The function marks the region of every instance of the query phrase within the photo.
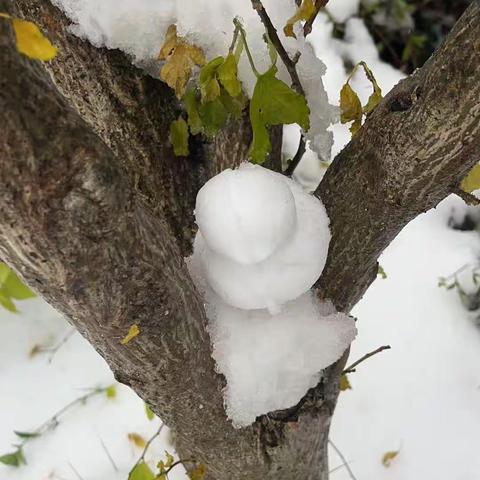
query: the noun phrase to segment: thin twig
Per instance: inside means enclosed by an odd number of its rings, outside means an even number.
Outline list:
[[[347,461],[342,453],[334,443],[329,439],[328,441],[331,446],[335,451],[342,461],[350,476],[352,480],[357,480],[350,467]]]
[[[300,56],[296,55],[292,60],[278,37],[277,31],[260,0],[251,0],[252,5],[258,14],[267,31],[268,36],[272,44],[276,50],[285,66],[292,80],[292,88],[305,97],[306,95],[297,72],[296,67]],[[291,176],[306,151],[306,143],[302,132],[297,152],[294,157],[290,162],[284,174],[288,176]]]
[[[286,67],[292,81],[292,88],[296,90],[301,95],[305,96],[305,92],[301,84],[296,68],[296,63],[292,60],[278,37],[276,29],[270,19],[261,1],[262,0],[251,0],[252,5],[258,14],[267,31],[269,38]]]
[[[119,470],[110,453],[102,439],[103,438],[99,438],[101,445],[115,471],[118,472]]]
[[[130,474],[140,462],[145,461],[145,457],[148,450],[153,441],[160,435],[164,427],[164,424],[162,423],[156,432],[146,443],[141,455],[137,460],[137,461],[134,465],[130,471]]]
[[[472,206],[476,206],[480,205],[480,199],[474,196],[473,194],[466,192],[460,188],[459,187],[455,187],[451,192],[455,194],[464,200],[468,205]]]
[[[354,372],[356,367],[361,363],[367,359],[385,350],[387,350],[391,348],[389,345],[385,345],[380,347],[373,351],[368,353],[363,356],[358,360],[353,363],[348,367],[344,370],[342,374],[345,374]]]
[[[317,16],[321,9],[325,7],[329,0],[316,0],[315,3],[315,10],[311,17],[307,20],[305,24],[303,29],[304,37],[307,37],[308,34],[311,33],[313,24]]]
[[[74,329],[71,329],[57,345],[51,349],[46,349],[42,351],[50,353],[48,360],[49,364],[50,363],[52,362],[54,357],[60,348],[64,346],[76,332],[78,330]]]
[[[287,167],[283,173],[287,176],[292,176],[295,170],[306,151],[306,143],[304,138],[302,134],[300,137],[299,143],[296,154],[295,155],[288,163]]]
[[[76,469],[71,462],[68,462],[69,465],[72,470],[77,478],[79,479],[77,480],[84,480],[83,478]]]

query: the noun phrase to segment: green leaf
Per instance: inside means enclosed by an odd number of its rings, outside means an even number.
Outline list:
[[[271,145],[268,133],[267,126],[283,124],[289,124],[296,123],[306,131],[309,129],[309,109],[305,98],[291,89],[288,85],[275,77],[276,71],[276,67],[272,67],[269,71],[258,77],[250,104],[250,116],[253,132],[253,141],[250,150],[250,158],[255,163],[263,163],[271,149]]]
[[[15,467],[19,467],[26,464],[26,462],[25,458],[21,449],[19,448],[17,451],[0,456],[0,463],[2,463],[6,465]]]
[[[2,285],[10,274],[11,270],[5,263],[1,263],[0,261],[0,285]]]
[[[239,119],[245,106],[246,100],[243,94],[239,95],[240,96],[234,97],[230,96],[225,90],[221,90],[220,100],[227,111],[231,115],[236,119]]]
[[[155,415],[154,413],[148,405],[147,403],[144,403],[145,412],[148,419],[148,420],[152,421],[155,417]]]
[[[224,58],[220,56],[214,59],[208,63],[200,70],[199,77],[199,84],[201,96],[202,103],[210,102],[216,99],[220,94],[220,85],[216,77],[216,73],[219,66],[224,63]]]
[[[167,451],[165,451],[166,456],[166,460],[165,467],[169,468],[173,465],[174,461],[174,457]]]
[[[30,432],[14,431],[14,432],[19,438],[24,439],[29,439],[38,437],[41,434],[34,432]]]
[[[218,98],[213,101],[200,105],[199,109],[200,115],[202,119],[204,127],[204,132],[208,137],[212,137],[216,135],[220,129],[224,126],[228,118],[228,112],[223,104],[219,98]]]
[[[4,307],[7,310],[13,313],[18,313],[18,310],[17,310],[15,305],[9,296],[5,295],[5,294],[2,289],[1,291],[0,289],[0,305]]]
[[[386,279],[387,277],[387,275],[385,271],[381,265],[379,264],[378,263],[378,268],[377,275],[381,277],[382,279]]]
[[[242,91],[242,86],[238,78],[237,73],[237,63],[234,54],[229,54],[226,58],[224,62],[218,67],[218,78],[221,84],[231,97],[237,97]]]
[[[203,123],[199,111],[199,104],[196,93],[194,89],[189,89],[185,94],[182,100],[185,106],[187,112],[188,118],[188,125],[190,128],[191,135],[195,135],[203,132]]]
[[[361,127],[362,116],[363,112],[361,103],[359,98],[347,81],[342,88],[340,92],[340,103],[341,115],[340,119],[342,124],[344,124],[353,121],[350,130],[353,137]]]
[[[470,193],[480,188],[480,164],[477,164],[468,174],[462,181],[460,185],[461,189],[468,193]]]
[[[31,291],[29,287],[24,284],[14,272],[10,269],[10,273],[4,281],[2,286],[2,290],[10,297],[19,300],[23,300],[36,297],[35,293]]]
[[[135,466],[130,473],[127,480],[155,480],[155,476],[151,469],[146,463],[142,461]]]
[[[187,124],[183,118],[179,116],[179,118],[171,123],[170,128],[170,141],[173,146],[175,156],[188,156],[189,152],[188,143],[188,128]]]
[[[117,393],[115,385],[111,385],[107,387],[105,391],[105,394],[107,398],[111,399],[115,398]]]

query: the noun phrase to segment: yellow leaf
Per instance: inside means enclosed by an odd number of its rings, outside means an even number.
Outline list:
[[[121,340],[121,344],[124,345],[128,344],[128,343],[140,333],[140,330],[137,324],[133,324],[130,328],[128,334]]]
[[[34,344],[30,350],[29,354],[29,358],[33,358],[34,357],[38,354],[41,353],[42,349],[41,345],[37,344]]]
[[[191,470],[187,473],[190,479],[191,480],[204,480],[205,475],[206,473],[206,469],[204,465],[202,464],[198,464],[195,469]]]
[[[164,44],[162,46],[159,55],[159,59],[166,61],[160,72],[160,78],[166,82],[171,88],[175,90],[177,97],[181,98],[185,92],[186,85],[191,76],[194,65],[201,66],[205,63],[205,57],[202,49],[194,45],[188,43],[177,36],[177,30],[175,25],[170,25],[167,31]]]
[[[351,385],[348,378],[346,374],[343,374],[340,378],[340,391],[345,391],[351,389],[352,389]]]
[[[477,164],[468,174],[462,181],[460,185],[461,189],[468,193],[470,193],[480,188],[480,164]]]
[[[315,12],[315,4],[314,0],[303,0],[301,4],[297,9],[294,15],[289,19],[284,27],[284,34],[287,36],[297,38],[293,30],[293,27],[295,23],[302,20],[307,21]]]
[[[34,23],[18,19],[13,19],[12,22],[16,36],[17,48],[19,52],[32,59],[48,61],[54,58],[57,53],[57,48],[53,46]]]
[[[396,458],[399,453],[399,450],[395,451],[389,451],[384,454],[382,458],[382,462],[383,466],[387,468],[390,467],[392,461]]]
[[[136,447],[141,448],[145,448],[146,444],[146,442],[144,438],[140,435],[136,433],[128,433],[128,440],[136,446]]]
[[[360,128],[363,114],[361,102],[357,95],[347,81],[342,88],[340,94],[341,123],[344,124],[353,120],[350,130],[353,137]]]

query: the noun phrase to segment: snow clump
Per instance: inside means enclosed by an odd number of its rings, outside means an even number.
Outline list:
[[[61,8],[73,23],[70,30],[79,37],[88,39],[95,46],[122,50],[132,57],[133,63],[150,67],[157,58],[169,24],[175,24],[179,35],[203,49],[207,60],[226,55],[232,40],[234,27],[233,18],[240,18],[247,34],[247,39],[257,70],[262,73],[270,69],[271,61],[264,38],[265,29],[250,1],[234,2],[227,0],[194,1],[184,0],[51,0],[53,4]],[[296,67],[310,108],[310,129],[307,135],[310,148],[325,160],[329,159],[333,138],[332,133],[326,129],[338,120],[338,109],[329,104],[322,78],[326,70],[323,62],[316,57],[313,50],[301,33],[301,27],[296,25],[297,38],[285,37],[282,28],[295,11],[295,3],[291,0],[264,0],[263,4],[277,30],[278,36],[292,58],[298,51],[302,54]],[[239,64],[238,75],[248,96],[252,95],[256,78],[244,53]],[[278,77],[289,85],[292,81],[282,62],[277,60]]]
[[[355,337],[356,331],[353,319],[338,311],[329,303],[321,303],[310,289],[325,266],[330,238],[329,221],[324,205],[315,197],[307,193],[291,179],[256,165],[245,163],[235,170],[227,169],[207,182],[198,194],[195,213],[199,228],[194,245],[194,254],[186,261],[191,275],[204,298],[217,368],[227,379],[225,398],[227,414],[236,427],[249,425],[261,414],[295,405],[309,389],[318,383],[323,369],[337,360]]]

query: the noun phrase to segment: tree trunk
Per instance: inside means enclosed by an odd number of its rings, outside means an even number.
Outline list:
[[[194,138],[190,158],[175,158],[167,142],[169,122],[178,115],[176,100],[166,86],[132,66],[122,53],[95,48],[67,33],[65,17],[45,0],[0,0],[0,10],[27,16],[41,26],[60,49],[59,57],[44,67],[17,54],[9,23],[0,21],[0,115],[3,130],[0,139],[0,254],[33,288],[67,317],[109,363],[118,381],[130,385],[173,430],[179,455],[205,463],[209,480],[277,479],[324,480],[328,478],[327,440],[329,427],[338,394],[338,381],[348,354],[326,371],[321,381],[294,407],[259,417],[252,426],[235,430],[224,414],[222,391],[226,380],[215,372],[202,301],[187,272],[183,259],[189,252],[194,228],[192,215],[196,192],[210,176],[245,159],[251,136],[247,118],[231,124],[210,144]],[[445,197],[480,158],[480,5],[475,0],[439,51],[420,71],[397,86],[375,110],[359,133],[331,165],[318,191],[330,214],[333,236],[327,265],[318,285],[319,296],[331,299],[340,310],[349,311],[376,276],[377,257],[407,222]],[[119,343],[133,323],[139,324],[141,334],[125,346]],[[279,168],[278,128],[273,135],[277,147],[270,166]]]

